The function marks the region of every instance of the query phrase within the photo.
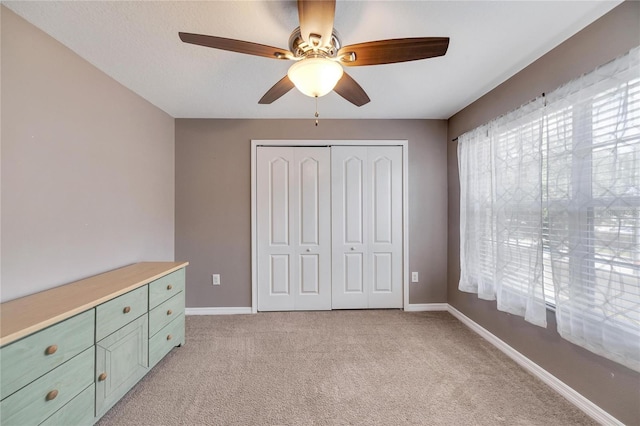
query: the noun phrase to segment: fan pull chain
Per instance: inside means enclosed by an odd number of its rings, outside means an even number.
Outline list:
[[[315,102],[316,106],[315,117],[316,117],[315,124],[316,128],[318,125],[318,119],[319,115],[318,110],[318,96],[315,96]]]

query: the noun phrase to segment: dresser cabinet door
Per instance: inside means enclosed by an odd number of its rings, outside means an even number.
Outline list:
[[[123,327],[114,333],[103,339],[96,344],[96,416],[100,417],[148,372],[148,315],[146,314]]]

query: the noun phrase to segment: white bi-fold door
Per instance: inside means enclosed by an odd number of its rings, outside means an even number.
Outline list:
[[[332,150],[332,309],[378,308],[399,308],[403,307],[402,212],[402,146],[373,146],[369,147],[335,146]]]
[[[258,311],[314,310],[331,310],[331,266],[330,193],[330,147],[258,147],[256,161],[257,241]]]
[[[350,309],[361,308],[401,308],[403,304],[403,200],[402,195],[403,155],[401,146],[258,147],[256,158],[256,226],[258,311]]]

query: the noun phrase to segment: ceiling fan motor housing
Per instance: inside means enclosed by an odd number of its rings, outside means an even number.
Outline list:
[[[333,29],[330,45],[320,46],[313,41],[319,41],[322,37],[311,34],[309,42],[304,40],[301,35],[300,27],[297,27],[291,34],[289,38],[289,50],[293,53],[295,58],[304,58],[311,55],[331,58],[335,58],[337,55],[339,50],[342,46],[339,34],[337,30]]]

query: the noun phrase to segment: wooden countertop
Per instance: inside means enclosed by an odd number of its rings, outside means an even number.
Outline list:
[[[102,303],[186,266],[189,262],[143,262],[124,267],[44,291],[13,300],[0,304],[0,347],[94,307]]]

